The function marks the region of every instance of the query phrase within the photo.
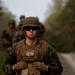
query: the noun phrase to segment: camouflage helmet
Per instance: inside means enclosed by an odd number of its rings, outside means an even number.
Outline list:
[[[27,17],[24,22],[23,25],[23,31],[25,27],[28,26],[35,26],[40,27],[39,19],[38,19],[35,17]]]
[[[8,25],[12,24],[13,25],[15,26],[16,24],[14,19],[10,19],[12,20],[9,20]]]
[[[20,20],[23,19],[25,19],[25,17],[26,16],[22,15],[20,16]]]

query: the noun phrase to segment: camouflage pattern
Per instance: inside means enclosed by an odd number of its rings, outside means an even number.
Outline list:
[[[44,25],[40,22],[40,29],[39,33],[38,38],[41,39],[44,37],[45,29]]]
[[[25,34],[22,30],[18,30],[15,34],[12,42],[14,44],[20,41],[21,40],[25,39],[26,37],[25,38]]]
[[[35,17],[27,17],[24,22],[23,25],[23,31],[25,27],[28,26],[35,26],[39,27],[40,24],[38,19]]]
[[[38,38],[41,39],[44,37],[45,28],[43,24],[40,22],[39,23],[39,19],[36,17],[28,17],[24,20],[22,28],[23,32],[25,28],[27,26],[35,26],[39,27]]]
[[[20,16],[20,20],[25,19],[25,17],[26,16],[22,15]]]
[[[23,22],[24,24],[25,19],[21,19],[23,20],[20,20],[19,24],[17,26],[18,30],[22,30]]]
[[[22,19],[19,23],[17,27],[18,29],[18,30],[15,34],[13,38],[13,44],[18,42],[23,39],[25,39],[25,34],[22,30],[23,23],[25,19]]]
[[[42,51],[41,53],[43,53],[43,57],[40,61],[40,62],[44,62],[45,64],[49,66],[49,67],[48,71],[41,71],[41,74],[39,75],[61,75],[61,74],[63,70],[63,68],[60,62],[55,50],[52,46],[47,43],[47,41],[43,40],[38,40],[36,44],[35,45],[36,49],[37,49],[41,50],[42,47]],[[13,64],[17,62],[18,61],[22,60],[21,59],[20,55],[22,51],[23,52],[27,47],[28,49],[28,46],[25,41],[26,40],[21,40],[20,43],[19,41],[15,47],[16,50],[14,51],[13,49],[12,51],[10,50],[8,51],[5,62],[4,61],[3,69],[6,74],[7,72],[7,75],[17,75],[14,73],[17,72],[20,74],[16,74],[19,75],[20,75],[21,70],[20,72],[20,70],[18,71],[12,70],[12,68],[11,68]],[[14,60],[13,62],[13,58],[14,59],[16,60]],[[18,58],[16,59],[15,58]]]
[[[34,73],[34,75],[36,75],[36,73],[33,72],[33,71],[34,71],[32,65],[32,63],[38,62],[42,63],[43,62],[45,66],[47,65],[49,67],[48,70],[49,71],[37,69],[35,70],[39,70],[37,73],[39,72],[39,75],[60,75],[62,73],[63,69],[63,68],[60,62],[55,50],[46,40],[42,39],[39,39],[37,36],[37,41],[35,45],[30,45],[29,47],[26,43],[26,39],[20,41],[15,45],[13,45],[13,47],[12,52],[10,48],[5,59],[5,61],[3,67],[4,72],[8,75],[23,75],[21,74],[23,70],[23,74],[25,72],[24,69],[25,68],[20,68],[20,70],[16,69],[18,70],[13,69],[12,67],[14,64],[15,66],[17,62],[21,62],[22,61],[27,63],[28,65],[28,73],[31,74],[32,72]],[[24,25],[23,28],[24,30],[24,27],[29,26],[35,26],[39,27],[38,32],[38,36],[39,35],[44,33],[44,29],[41,33],[40,30],[43,28],[39,28],[42,27],[40,23],[39,24],[39,20],[35,17],[29,17],[27,18],[26,18],[23,24]],[[35,56],[30,57],[28,56],[32,54],[33,55]],[[14,61],[12,60],[15,59]],[[29,52],[30,54],[28,54]],[[9,62],[10,60],[10,64]],[[30,63],[30,67],[29,65]],[[7,60],[9,61],[6,61]]]
[[[8,25],[12,24],[14,27],[14,29],[16,24],[14,19],[10,19],[8,23]]]
[[[12,46],[12,40],[14,35],[17,30],[16,28],[16,24],[14,19],[10,19],[8,23],[8,28],[7,28],[3,30],[1,35],[2,43],[3,48],[5,49],[11,46]]]
[[[39,25],[39,20],[35,17],[27,17],[25,20],[24,25],[31,24],[35,25]]]
[[[14,65],[17,61],[17,59],[15,51],[11,46],[10,48],[6,49],[6,53],[5,57],[4,64],[2,67],[3,71],[4,71],[5,75],[16,75],[16,71],[12,71],[12,65]]]
[[[4,30],[3,29],[1,37],[2,41],[3,48],[5,49],[11,46],[12,46],[12,40],[14,35],[17,30],[16,29],[12,29],[12,30],[8,28]]]

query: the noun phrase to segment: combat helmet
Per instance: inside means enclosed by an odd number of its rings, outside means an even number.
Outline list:
[[[25,17],[26,16],[22,15],[20,16],[20,20],[25,19]]]
[[[15,26],[16,24],[14,19],[10,19],[8,23],[9,26],[11,24]]]
[[[24,22],[23,25],[22,29],[24,30],[26,26],[35,26],[39,28],[40,28],[40,26],[39,19],[38,19],[35,17],[27,17]]]

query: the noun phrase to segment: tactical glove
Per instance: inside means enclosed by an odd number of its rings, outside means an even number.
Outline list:
[[[42,62],[34,62],[33,64],[32,62],[32,66],[34,69],[38,69],[42,71],[47,71],[47,66]]]
[[[28,66],[29,65],[25,62],[23,61],[19,61],[21,62],[17,62],[14,66],[13,64],[13,70],[15,70],[26,69]]]

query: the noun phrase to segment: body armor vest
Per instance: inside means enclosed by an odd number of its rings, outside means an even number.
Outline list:
[[[40,71],[38,70],[34,70],[32,67],[32,63],[37,61],[40,62],[42,62],[40,61],[44,58],[48,51],[48,45],[47,41],[43,40],[38,41],[36,45],[30,46],[26,45],[25,40],[23,40],[19,42],[16,47],[17,59],[17,61],[24,61],[28,63],[28,74],[31,75],[40,75]],[[25,70],[24,69],[24,73],[22,69],[22,74],[20,75],[24,75]],[[35,72],[34,73],[34,71],[35,71]]]

